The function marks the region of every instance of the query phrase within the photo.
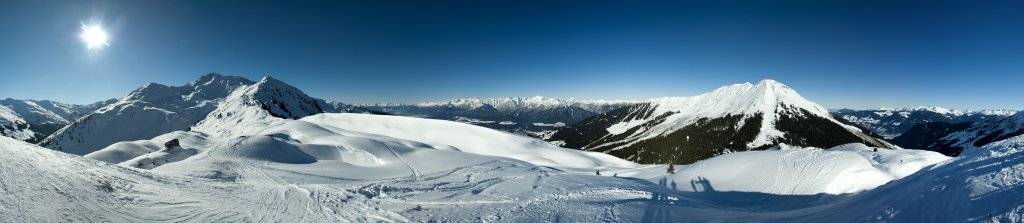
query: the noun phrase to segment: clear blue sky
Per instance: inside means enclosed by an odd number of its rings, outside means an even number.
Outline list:
[[[776,79],[826,107],[868,108],[931,105],[965,109],[995,108],[1024,109],[1024,3],[977,1],[699,1],[403,1],[399,0],[334,2],[268,3],[253,1],[36,1],[0,0],[0,98],[30,98],[85,103],[122,96],[149,81],[178,86],[209,72],[257,78],[267,75],[286,81],[316,97],[351,102],[401,101],[406,102],[471,97],[533,96],[624,99],[695,95],[728,84]],[[102,23],[111,36],[109,47],[89,51],[79,38],[81,23]]]

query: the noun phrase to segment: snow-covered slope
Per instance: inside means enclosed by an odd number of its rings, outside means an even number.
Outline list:
[[[606,176],[596,176],[591,172],[566,172],[508,159],[433,148],[427,144],[377,135],[325,128],[304,121],[286,120],[287,124],[274,126],[261,134],[224,140],[206,137],[203,151],[182,161],[160,166],[151,171],[126,169],[44,149],[26,143],[0,138],[0,177],[0,202],[0,221],[153,221],[158,220],[196,222],[223,221],[502,221],[526,222],[547,221],[673,222],[682,221],[772,221],[805,222],[924,221],[931,222],[992,220],[1019,221],[1024,207],[1020,202],[1024,165],[1019,158],[1024,149],[1024,139],[1017,137],[1015,146],[1006,142],[926,168],[916,173],[860,193],[833,195],[810,195],[809,191],[848,192],[869,188],[885,177],[899,178],[901,170],[917,169],[921,164],[934,163],[934,154],[921,156],[904,150],[870,151],[862,145],[848,145],[823,151],[810,149],[791,149],[734,153],[680,168],[675,175],[664,174],[664,165],[603,171]],[[645,180],[626,178],[627,173],[646,173]],[[774,164],[773,168],[758,167],[754,164]]]
[[[78,105],[68,104],[44,100],[40,101],[36,100],[21,100],[8,98],[0,101],[0,107],[4,107],[6,114],[0,117],[0,122],[8,122],[12,123],[19,119],[25,125],[4,125],[3,127],[7,133],[0,133],[0,136],[6,136],[29,142],[37,142],[49,135],[79,118],[116,101],[114,99],[102,101],[87,105]]]
[[[242,77],[226,76],[211,73],[183,86],[173,87],[152,83],[139,88],[116,102],[78,120],[43,140],[39,145],[73,154],[84,155],[108,146],[116,142],[147,139],[172,131],[185,130],[206,116],[228,93],[237,88],[254,83]]]
[[[866,128],[887,138],[891,139],[899,136],[914,126],[920,124],[936,122],[956,123],[977,121],[999,119],[1013,114],[1017,111],[1007,110],[977,110],[979,111],[949,109],[933,106],[911,108],[885,108],[865,110],[841,109],[833,111],[834,115],[852,123]]]
[[[895,146],[869,135],[858,128],[835,120],[826,109],[804,98],[788,87],[774,80],[764,80],[756,84],[739,84],[722,87],[711,92],[691,97],[673,97],[652,99],[647,102],[619,109],[590,118],[556,132],[549,140],[573,148],[603,152],[643,163],[690,163],[732,150],[746,150],[764,148],[780,143],[785,143],[800,146],[828,147],[849,143],[864,143],[872,146],[891,148]]]
[[[858,195],[837,202],[823,212],[832,212],[832,216],[819,216],[818,219],[835,218],[848,219],[852,221],[925,222],[1024,222],[1024,161],[1024,136],[1018,136],[977,148],[966,150],[962,155],[937,166],[926,168],[912,175]]]
[[[387,116],[360,114],[322,114],[303,118],[302,120],[322,126],[356,132],[360,132],[416,141],[428,144],[435,148],[484,155],[506,157],[524,161],[538,165],[561,168],[591,169],[635,167],[636,164],[606,154],[568,149],[554,146],[541,140],[477,126],[448,121],[395,116]]]
[[[415,104],[387,103],[371,104],[364,105],[369,108],[397,115],[449,120],[472,124],[510,132],[525,134],[556,129],[565,125],[574,123],[592,116],[636,103],[638,101],[614,100],[594,100],[558,99],[537,96],[529,98],[519,97],[479,99],[478,98],[453,100],[440,102],[426,102]]]
[[[785,145],[768,150],[730,153],[683,166],[677,166],[675,174],[667,174],[667,165],[653,165],[648,167],[610,172],[619,176],[640,178],[655,182],[666,180],[667,185],[678,191],[691,192],[750,192],[783,195],[801,195],[854,193],[872,189],[896,179],[902,178],[914,173],[923,168],[950,159],[936,152],[917,150],[894,150],[873,148],[860,143],[852,143],[827,149],[790,147]]]

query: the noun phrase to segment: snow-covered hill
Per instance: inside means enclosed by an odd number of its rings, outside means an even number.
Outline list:
[[[896,138],[894,141],[904,142],[908,147],[913,148],[931,150],[954,156],[959,155],[963,150],[981,147],[993,142],[1021,135],[1024,135],[1024,112],[1019,112],[1014,115],[997,119],[983,120],[974,122],[955,124],[950,124],[934,123],[927,125],[916,126],[904,135]]]
[[[40,101],[36,100],[21,100],[8,98],[0,101],[0,106],[5,114],[0,117],[0,122],[7,123],[22,123],[19,125],[0,124],[0,128],[4,129],[0,136],[6,136],[29,142],[37,142],[61,128],[83,116],[89,114],[98,109],[115,102],[114,99],[102,101],[87,105],[78,105],[68,104],[44,100]]]
[[[956,123],[977,121],[999,119],[1013,114],[1017,111],[1007,110],[984,110],[974,111],[954,110],[933,106],[926,107],[925,106],[912,108],[885,108],[865,110],[841,109],[832,112],[835,117],[838,117],[857,125],[864,127],[889,139],[899,136],[914,126],[920,124],[936,122]]]
[[[739,84],[722,87],[711,92],[691,97],[673,97],[652,99],[647,102],[626,107],[593,117],[555,132],[549,140],[568,147],[607,153],[641,163],[690,163],[730,151],[741,151],[766,148],[779,143],[826,148],[848,143],[863,143],[877,147],[894,148],[891,144],[871,136],[859,129],[835,119],[826,109],[805,99],[787,86],[772,80],[764,80],[756,84]]]
[[[527,134],[556,129],[579,121],[592,116],[636,103],[638,101],[612,100],[596,100],[556,99],[538,96],[529,98],[521,97],[478,99],[479,98],[453,100],[440,102],[426,102],[415,104],[387,103],[369,104],[363,105],[369,108],[397,115],[448,120],[478,125],[500,130],[517,133]]]

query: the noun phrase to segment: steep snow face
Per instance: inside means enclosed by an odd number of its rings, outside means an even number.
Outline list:
[[[217,74],[209,74],[181,87],[173,87],[156,84],[148,84],[132,92],[118,101],[78,120],[43,140],[40,145],[49,148],[79,155],[84,155],[106,147],[116,142],[149,139],[158,135],[174,131],[185,130],[206,116],[231,90],[254,83],[242,77],[224,76]]]
[[[397,115],[439,119],[457,121],[515,133],[528,134],[544,131],[550,131],[561,127],[557,123],[573,123],[595,115],[633,104],[638,101],[613,100],[595,100],[557,99],[538,96],[529,98],[521,97],[478,99],[461,99],[439,102],[427,102],[416,104],[386,103],[365,105],[370,108]]]
[[[840,109],[832,112],[835,116],[855,124],[859,125],[890,139],[897,137],[911,129],[914,125],[936,122],[956,123],[1000,119],[1010,115],[1016,112],[1011,110],[981,110],[977,111],[948,109],[936,106],[922,107],[911,108],[885,108],[865,110]]]
[[[892,148],[896,146],[870,136],[856,127],[845,124],[833,118],[827,109],[804,98],[790,88],[774,80],[764,80],[756,84],[738,84],[722,87],[711,92],[691,97],[672,97],[652,99],[647,102],[600,115],[569,126],[553,134],[549,140],[574,148],[615,154],[620,157],[645,163],[692,162],[725,152],[724,148],[746,150],[766,147],[779,143],[790,143],[802,146],[815,146],[828,147],[848,143],[867,143],[873,146]],[[687,151],[692,151],[687,154],[680,154]]]

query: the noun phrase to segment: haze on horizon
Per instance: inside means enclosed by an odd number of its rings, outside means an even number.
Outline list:
[[[547,1],[486,2],[472,1],[311,2],[304,4],[270,3],[250,4],[244,1],[0,1],[0,23],[6,30],[0,41],[0,98],[42,99],[81,104],[122,96],[148,82],[179,86],[210,72],[256,79],[271,75],[318,97],[351,103],[436,101],[459,98],[528,97],[538,95],[555,98],[606,99],[642,99],[671,96],[692,96],[729,84],[775,79],[789,86],[807,98],[829,108],[858,108],[939,106],[956,109],[1023,109],[1024,43],[1024,3],[842,1],[836,2],[764,1],[734,2],[634,1],[625,2]],[[106,46],[91,49],[79,39],[84,24],[104,24]]]

